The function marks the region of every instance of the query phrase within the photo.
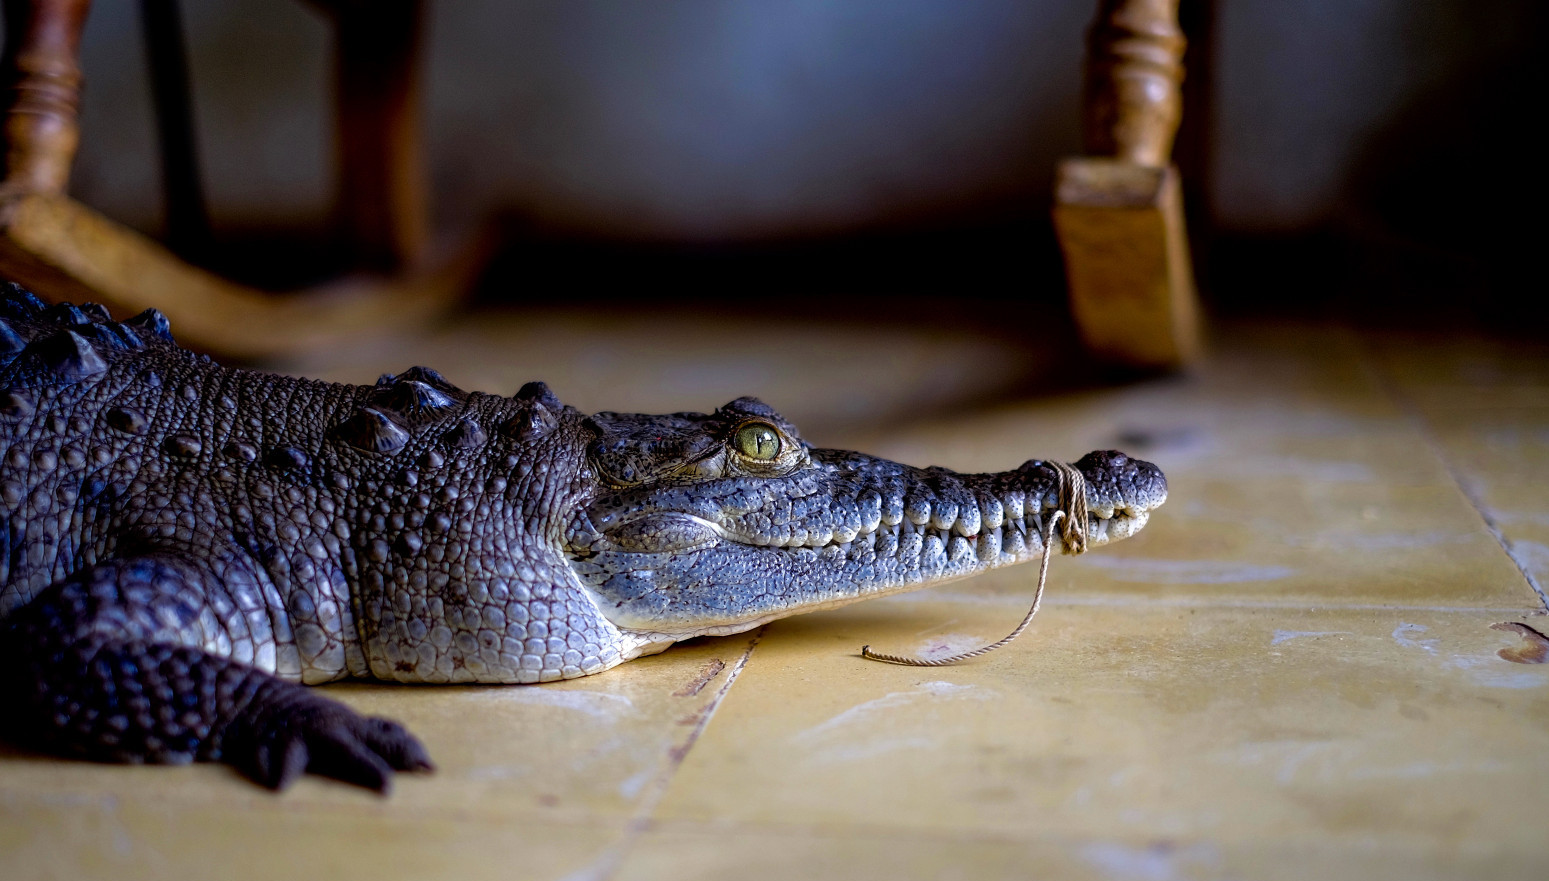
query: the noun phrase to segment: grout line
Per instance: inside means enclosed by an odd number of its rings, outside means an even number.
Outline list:
[[[1445,462],[1445,466],[1463,494],[1478,513],[1485,526],[1517,568],[1539,599],[1545,610],[1549,610],[1549,595],[1531,572],[1524,561],[1518,554],[1513,544],[1480,498],[1471,483],[1453,469],[1450,462]]]
[[[766,625],[756,630],[742,654],[711,701],[707,703],[695,725],[683,742],[670,748],[668,766],[653,782],[649,791],[627,824],[621,837],[606,848],[588,865],[563,877],[561,881],[606,881],[617,873],[628,853],[652,824],[655,811],[665,795],[672,780],[690,751],[707,728],[710,721],[749,661],[753,652],[767,629]]]
[[[1472,482],[1461,473],[1434,434],[1428,421],[1412,397],[1402,390],[1385,371],[1373,362],[1371,341],[1361,336],[1360,362],[1379,386],[1401,410],[1461,493],[1473,508],[1485,527],[1517,569],[1537,597],[1543,610],[1549,611],[1549,594],[1533,575],[1479,495]]]

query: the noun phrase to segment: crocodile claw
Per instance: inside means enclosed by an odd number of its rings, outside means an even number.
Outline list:
[[[228,736],[228,745],[223,757],[256,782],[277,791],[287,789],[303,772],[326,776],[386,794],[390,790],[393,771],[428,771],[435,770],[423,745],[401,724],[384,718],[363,716],[338,702],[289,683],[275,683],[286,687],[245,717]]]

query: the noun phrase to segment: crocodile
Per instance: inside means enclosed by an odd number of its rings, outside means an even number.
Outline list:
[[[582,414],[536,382],[507,397],[460,389],[433,370],[417,366],[369,385],[340,384],[224,366],[176,344],[166,319],[154,309],[117,322],[99,305],[46,304],[17,285],[0,287],[0,653],[0,734],[14,742],[101,761],[171,763],[221,761],[275,790],[310,772],[386,792],[396,771],[430,770],[428,751],[402,724],[359,714],[308,686],[351,678],[420,683],[536,683],[595,674],[691,637],[739,633],[781,617],[923,587],[1039,557],[1046,523],[1061,506],[1059,468],[1041,459],[990,475],[906,466],[860,453],[816,448],[773,408],[746,396],[707,414]],[[1090,515],[1083,530],[1048,542],[1103,545],[1136,533],[1167,494],[1159,468],[1113,451],[1096,451],[1076,462]]]

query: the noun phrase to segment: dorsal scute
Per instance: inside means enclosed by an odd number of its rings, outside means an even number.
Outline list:
[[[390,411],[412,421],[434,419],[442,412],[456,406],[457,402],[450,394],[422,381],[404,378],[399,378],[396,382],[376,388],[371,395],[371,403],[378,408]]]
[[[158,309],[149,308],[124,321],[123,325],[168,343],[176,343],[170,328],[170,322]]]
[[[9,320],[0,317],[0,359],[8,360],[25,349],[28,339],[17,332]]]
[[[360,450],[378,453],[391,453],[402,449],[411,438],[410,432],[389,414],[369,406],[363,406],[335,429],[336,436],[345,443]]]
[[[366,452],[388,454],[396,453],[408,445],[416,433],[457,414],[470,395],[430,368],[414,366],[400,374],[383,374],[354,411],[333,429],[333,436],[347,445]]]
[[[30,292],[13,282],[4,282],[0,287],[0,317],[29,322],[36,322],[40,314],[47,308],[47,304]]]
[[[416,365],[399,374],[383,373],[374,386],[378,391],[401,384],[411,382],[424,384],[439,391],[456,400],[463,400],[468,395],[465,391],[450,382],[436,370],[426,367]]]
[[[18,358],[37,371],[65,383],[79,382],[107,372],[107,364],[90,340],[73,330],[63,330],[56,333],[34,339],[20,354]]]
[[[133,351],[143,349],[153,342],[175,343],[168,320],[158,310],[149,309],[123,322],[115,322],[105,306],[90,302],[79,305],[63,302],[49,305],[14,282],[0,283],[0,362],[16,357],[29,346],[52,340],[44,349],[57,355],[68,348],[76,348],[81,361],[90,362],[90,357],[69,338],[60,338],[61,331],[72,333],[94,350]],[[43,366],[55,366],[52,361]]]

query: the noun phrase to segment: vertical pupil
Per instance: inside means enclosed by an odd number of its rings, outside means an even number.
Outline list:
[[[768,426],[755,425],[746,427],[739,432],[740,446],[744,454],[754,458],[765,459],[772,459],[778,454],[779,444],[777,436]]]

